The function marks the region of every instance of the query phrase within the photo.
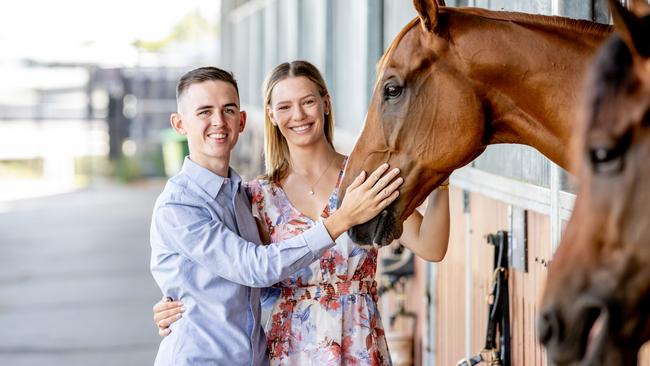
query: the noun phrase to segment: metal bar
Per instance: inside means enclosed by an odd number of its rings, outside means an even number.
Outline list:
[[[230,11],[229,14],[230,21],[235,24],[240,22],[265,8],[272,0],[251,0],[247,2]]]
[[[425,365],[436,366],[436,357],[437,351],[436,347],[437,325],[436,310],[437,312],[437,300],[436,302],[437,290],[438,267],[437,263],[427,263],[427,276],[429,296],[427,329],[428,333],[426,340],[425,358],[424,363]]]
[[[472,311],[473,299],[472,274],[472,224],[470,204],[470,193],[467,191],[463,191],[463,204],[464,206],[463,215],[465,219],[465,310],[465,354],[467,357],[471,357],[473,348],[471,343],[473,332],[473,322]]]
[[[568,220],[570,217],[574,207],[576,199],[576,195],[572,193],[560,191],[559,194],[559,212],[561,220]]]
[[[550,190],[546,188],[485,172],[475,168],[467,167],[455,171],[452,175],[450,179],[451,184],[460,188],[481,194],[499,201],[543,214],[550,215]]]
[[[560,15],[560,0],[552,0],[551,5],[551,9],[552,15]]]
[[[551,252],[554,253],[559,243],[561,235],[561,229],[560,206],[559,201],[560,179],[560,168],[556,164],[552,163],[550,171],[550,221],[551,241]]]

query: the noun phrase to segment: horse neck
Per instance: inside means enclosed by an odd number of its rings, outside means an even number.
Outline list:
[[[568,168],[568,149],[574,115],[583,82],[582,78],[586,65],[606,36],[606,33],[551,24],[549,17],[540,17],[536,23],[533,16],[528,16],[525,21],[490,19],[481,17],[456,39],[452,43],[456,53],[464,63],[470,78],[476,83],[478,92],[486,102],[486,129],[485,144],[514,143],[532,146],[562,167]],[[575,22],[582,26],[586,23]],[[451,38],[455,37],[452,29]]]

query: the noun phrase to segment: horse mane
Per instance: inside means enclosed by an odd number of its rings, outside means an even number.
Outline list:
[[[450,13],[465,14],[469,14],[481,17],[487,19],[509,21],[524,25],[546,25],[574,31],[593,33],[603,35],[608,35],[613,30],[612,26],[581,19],[575,19],[559,16],[553,16],[533,14],[517,12],[501,11],[495,11],[478,8],[444,8],[444,11]]]
[[[605,43],[596,56],[592,68],[589,73],[588,84],[586,91],[585,99],[590,114],[587,119],[590,125],[596,118],[602,106],[606,106],[607,102],[622,91],[628,89],[633,83],[633,56],[626,44],[619,36],[615,36]]]
[[[441,12],[472,15],[487,19],[509,21],[525,25],[546,25],[579,32],[584,32],[593,33],[605,36],[609,34],[613,29],[611,25],[597,23],[589,21],[556,16],[551,16],[531,14],[518,12],[496,11],[478,8],[453,8],[445,7],[440,9]],[[389,56],[401,41],[405,34],[417,25],[420,21],[419,17],[416,17],[404,27],[393,40],[377,64],[376,68],[378,76],[381,70],[385,69]]]

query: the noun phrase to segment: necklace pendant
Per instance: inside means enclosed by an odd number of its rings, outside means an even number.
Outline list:
[[[314,195],[314,193],[313,189],[310,189],[309,193],[310,195]]]

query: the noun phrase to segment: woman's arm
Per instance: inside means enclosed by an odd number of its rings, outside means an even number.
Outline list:
[[[435,189],[429,197],[429,199],[424,217],[416,210],[404,223],[404,229],[403,234],[399,240],[402,244],[418,256],[427,261],[438,262],[442,260],[446,253],[448,245],[450,225],[449,202],[449,195],[446,185],[444,189]]]

